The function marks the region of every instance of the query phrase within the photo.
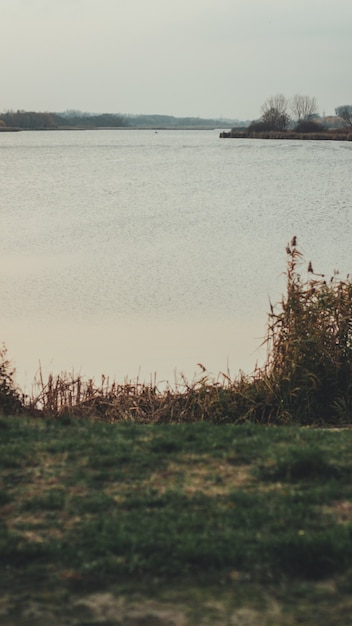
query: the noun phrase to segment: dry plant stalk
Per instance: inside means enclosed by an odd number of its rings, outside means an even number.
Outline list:
[[[297,246],[296,238],[285,248],[288,255],[287,278],[287,294],[276,307],[272,307],[269,317],[267,342],[268,346],[268,357],[264,374],[279,397],[281,403],[290,414],[305,414],[307,420],[328,419],[329,415],[337,411],[340,418],[349,419],[351,414],[352,396],[352,284],[348,276],[345,281],[337,279],[337,272],[328,283],[323,275],[314,273],[312,263],[307,264],[310,277],[303,281],[297,267],[302,263],[302,255]]]

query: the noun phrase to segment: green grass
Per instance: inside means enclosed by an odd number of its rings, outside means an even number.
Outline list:
[[[122,596],[126,602],[145,602],[152,597],[159,607],[165,605],[167,592],[176,599],[174,609],[187,606],[187,623],[197,623],[200,611],[210,616],[209,600],[214,602],[213,612],[247,609],[262,605],[263,624],[270,623],[271,607],[279,605],[281,611],[280,624],[303,623],[290,620],[302,617],[309,624],[324,586],[331,590],[321,601],[325,607],[324,624],[345,624],[344,612],[349,604],[352,578],[352,430],[328,431],[288,427],[266,427],[249,424],[220,426],[206,423],[171,425],[111,424],[71,420],[66,425],[54,420],[11,418],[1,418],[0,426],[0,584],[7,603],[3,625],[24,614],[30,598],[37,593],[42,610],[49,593],[51,611],[60,606],[67,619],[73,619],[75,603],[91,597],[93,593],[110,593],[114,598]],[[329,606],[342,606],[329,621]],[[198,618],[192,607],[197,596]]]

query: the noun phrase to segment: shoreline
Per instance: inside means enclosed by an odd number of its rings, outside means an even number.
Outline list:
[[[337,130],[327,130],[326,132],[308,133],[301,133],[286,131],[273,131],[251,132],[232,130],[228,132],[224,131],[221,132],[219,138],[224,139],[230,138],[231,139],[260,139],[283,140],[317,140],[340,141],[352,141],[352,130],[348,129],[342,132]]]
[[[50,128],[24,128],[4,127],[0,127],[0,132],[20,132],[24,131],[31,132],[49,132],[72,131],[111,131],[115,130],[120,131],[153,131],[157,133],[160,131],[219,131],[219,126],[135,126],[129,127],[125,126],[117,127],[110,127],[74,126],[76,127],[68,126],[62,126],[64,127]],[[221,131],[221,134],[226,133],[226,131]]]

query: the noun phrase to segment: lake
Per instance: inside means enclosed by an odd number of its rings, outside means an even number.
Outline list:
[[[330,275],[337,267],[343,276],[352,270],[352,144],[346,142],[219,139],[219,131],[172,131],[102,130],[94,131],[21,132],[0,134],[0,236],[1,326],[0,341],[4,341],[17,371],[17,380],[23,389],[29,390],[40,363],[46,373],[74,372],[99,380],[102,373],[121,383],[126,379],[173,381],[182,374],[191,381],[202,365],[215,376],[222,370],[236,376],[240,369],[251,374],[257,362],[262,363],[266,352],[258,349],[265,334],[269,300],[276,302],[285,290],[285,245],[295,234],[307,261],[301,268],[304,276],[309,259],[316,271]]]

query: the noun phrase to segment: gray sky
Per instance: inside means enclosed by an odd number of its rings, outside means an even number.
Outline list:
[[[200,0],[48,0],[0,0],[0,42],[1,72],[0,111],[23,109],[39,111],[58,111],[76,109],[92,112],[156,113],[180,116],[223,117],[254,119],[259,117],[261,104],[270,96],[281,93],[288,97],[298,93],[317,97],[320,113],[333,114],[336,105],[352,104],[351,60],[352,54],[352,0]]]

